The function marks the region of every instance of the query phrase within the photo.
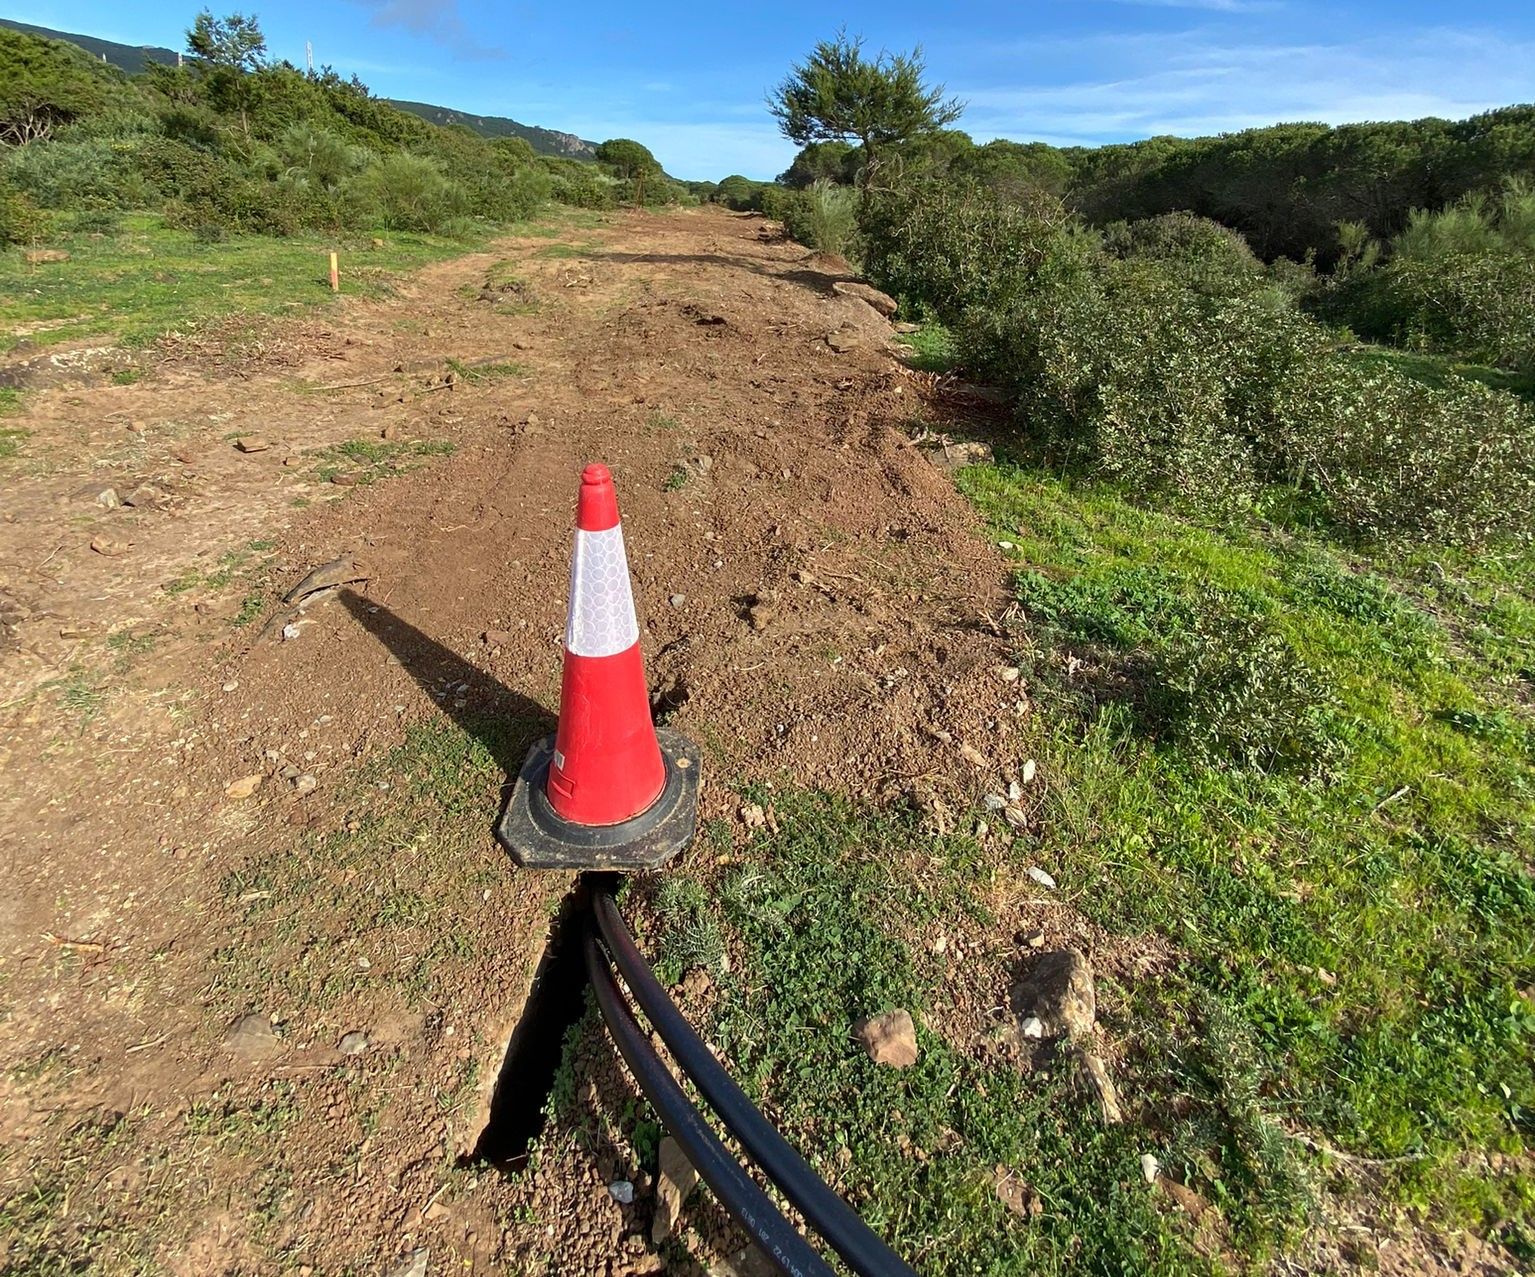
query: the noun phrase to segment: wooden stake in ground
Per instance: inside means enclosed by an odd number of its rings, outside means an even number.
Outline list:
[[[329,255],[329,279],[332,292],[339,292],[339,280],[338,255],[336,251],[331,251]]]

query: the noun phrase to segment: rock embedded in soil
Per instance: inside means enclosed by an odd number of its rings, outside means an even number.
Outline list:
[[[283,602],[289,604],[296,603],[319,591],[369,579],[366,571],[351,556],[342,556],[314,568],[283,596]]]
[[[130,544],[110,538],[102,537],[94,537],[89,544],[91,550],[106,557],[120,557],[130,549]]]
[[[260,1059],[270,1057],[281,1050],[282,1044],[269,1018],[253,1011],[239,1017],[230,1024],[222,1040],[223,1048],[243,1059]]]
[[[856,1032],[871,1059],[877,1064],[904,1070],[917,1062],[918,1054],[914,1023],[909,1011],[899,1009],[882,1013],[865,1020]]]
[[[387,1270],[384,1277],[426,1277],[428,1268],[429,1252],[427,1248],[421,1247],[409,1252]]]
[[[249,454],[268,450],[271,446],[269,441],[258,436],[239,436],[234,441],[235,448],[242,453]]]
[[[1012,1004],[1021,1018],[1038,1017],[1048,1035],[1079,1039],[1092,1033],[1096,1016],[1095,986],[1091,965],[1085,956],[1075,949],[1063,949],[1040,955],[1013,991]]]
[[[656,1208],[650,1235],[653,1245],[660,1246],[671,1236],[675,1229],[683,1206],[699,1181],[698,1173],[688,1160],[675,1140],[668,1135],[661,1140],[659,1152],[659,1168],[656,1189]]]
[[[1117,1089],[1102,1058],[1094,1053],[1078,1050],[1078,1061],[1086,1077],[1097,1104],[1100,1122],[1106,1126],[1121,1124],[1123,1120]]]
[[[344,1055],[355,1055],[360,1054],[367,1050],[370,1044],[368,1036],[363,1030],[353,1030],[343,1035],[337,1044],[337,1050]]]
[[[249,798],[255,793],[262,783],[264,777],[260,774],[253,774],[234,780],[227,784],[224,791],[226,797],[235,800],[241,800]]]
[[[898,304],[895,299],[868,284],[857,282],[836,281],[832,286],[834,292],[863,301],[887,319],[895,315],[898,309]]]

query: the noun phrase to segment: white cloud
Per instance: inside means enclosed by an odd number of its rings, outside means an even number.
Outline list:
[[[1007,136],[1076,144],[1168,134],[1199,135],[1288,121],[1347,122],[1441,116],[1456,118],[1529,97],[1528,67],[1535,59],[1535,45],[1470,32],[1420,31],[1337,45],[1315,43],[1274,46],[1234,46],[1210,41],[1206,32],[1187,32],[1140,41],[1113,36],[1115,74],[1038,87],[959,89],[970,108],[962,124],[976,137]],[[1030,52],[1049,55],[1036,44]]]

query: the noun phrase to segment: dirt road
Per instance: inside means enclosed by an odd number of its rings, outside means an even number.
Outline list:
[[[0,909],[4,1208],[17,1270],[379,1273],[425,1249],[433,1272],[478,1272],[551,1262],[559,1271],[654,1272],[647,1192],[620,1206],[605,1185],[626,1173],[622,1146],[573,1142],[539,1178],[508,1179],[471,1161],[504,1049],[568,879],[517,871],[489,835],[509,773],[556,709],[572,495],[582,462],[606,460],[617,477],[657,707],[705,746],[704,856],[727,847],[746,785],[782,783],[914,796],[942,818],[972,799],[960,745],[987,750],[1027,707],[997,675],[1003,566],[949,480],[909,439],[909,427],[944,410],[888,352],[889,324],[862,301],[833,292],[838,270],[743,218],[712,211],[621,216],[597,230],[509,241],[422,272],[386,303],[357,302],[225,352],[192,351],[133,386],[56,384],[27,395],[28,462],[9,464],[0,546],[4,684],[0,691],[0,833],[7,887]],[[309,569],[343,555],[359,563],[357,584],[297,612],[279,600]]]

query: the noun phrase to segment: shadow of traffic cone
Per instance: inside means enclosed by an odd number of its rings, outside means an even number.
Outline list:
[[[578,498],[558,730],[533,746],[516,780],[511,799],[496,832],[501,842],[524,867],[580,869],[654,868],[692,841],[696,827],[700,758],[697,748],[674,730],[653,726],[614,483],[606,466],[590,465],[584,470]]]

